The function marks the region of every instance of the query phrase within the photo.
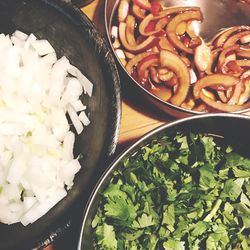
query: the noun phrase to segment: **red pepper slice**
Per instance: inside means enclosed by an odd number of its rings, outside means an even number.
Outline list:
[[[189,71],[185,63],[181,60],[179,56],[171,52],[166,50],[162,50],[160,53],[160,63],[162,67],[165,67],[169,69],[175,73],[178,79],[178,83],[176,92],[174,96],[169,101],[175,105],[181,105],[185,100],[188,94],[190,83],[190,76]]]
[[[153,1],[151,4],[151,12],[154,16],[158,15],[161,9],[161,5],[159,1]]]

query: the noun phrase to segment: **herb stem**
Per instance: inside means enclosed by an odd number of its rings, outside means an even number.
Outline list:
[[[205,217],[203,221],[207,222],[211,221],[211,220],[216,214],[222,202],[221,198],[220,200],[219,198],[214,205],[210,213]]]

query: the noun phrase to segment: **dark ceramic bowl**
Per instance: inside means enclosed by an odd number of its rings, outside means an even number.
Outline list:
[[[79,239],[78,250],[93,249],[93,243],[91,240],[92,233],[91,223],[96,213],[98,204],[100,203],[101,194],[104,190],[112,177],[115,170],[118,170],[124,160],[128,158],[141,148],[149,143],[153,140],[160,138],[164,135],[176,134],[178,132],[208,133],[210,133],[214,135],[223,136],[228,144],[234,146],[243,153],[243,152],[249,156],[250,138],[250,134],[248,133],[250,126],[250,118],[246,116],[235,114],[204,114],[195,116],[184,118],[174,122],[160,126],[147,134],[124,152],[118,157],[114,161],[100,179],[93,192],[83,215],[81,234]]]
[[[220,29],[237,25],[250,25],[250,5],[237,0],[193,0],[191,1],[187,0],[159,0],[165,6],[198,6],[200,7],[204,17],[204,21],[201,23],[199,33],[207,41],[211,40]],[[158,109],[175,117],[180,118],[195,115],[203,113],[201,112],[193,111],[174,105],[159,98],[154,95],[144,88],[144,87],[131,77],[119,59],[112,45],[111,36],[111,31],[113,19],[116,10],[118,6],[119,0],[105,0],[105,27],[108,40],[121,70],[125,77],[124,78],[122,84],[128,84],[137,91],[142,98],[144,98]],[[239,111],[233,113],[242,113],[247,111],[250,109]]]
[[[95,182],[109,156],[114,152],[117,142],[121,111],[119,78],[115,62],[109,49],[105,41],[88,18],[79,10],[61,1],[41,0],[0,0],[0,33],[11,34],[17,29],[22,31],[28,34],[33,33],[40,39],[47,39],[55,49],[59,59],[63,54],[69,59],[71,63],[80,69],[89,79],[94,84],[93,95],[91,98],[84,96],[84,101],[88,108],[87,112],[90,113],[90,118],[91,124],[85,128],[83,133],[77,137],[74,152],[76,156],[82,153],[85,159],[81,162],[82,168],[75,178],[73,189],[69,191],[67,197],[60,202],[45,215],[34,223],[25,227],[18,223],[11,225],[0,224],[0,249],[27,249],[35,247],[42,247],[48,244],[53,240],[70,225],[70,212],[75,203],[88,194]]]

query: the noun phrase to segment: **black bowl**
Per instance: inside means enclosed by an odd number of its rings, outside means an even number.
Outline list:
[[[117,142],[121,111],[120,94],[120,86],[118,72],[112,55],[105,41],[88,18],[79,10],[61,1],[39,0],[0,0],[0,33],[11,34],[16,30],[20,30],[28,34],[33,33],[40,39],[47,39],[55,49],[59,59],[63,54],[69,59],[72,64],[79,68],[94,85],[93,94],[91,98],[84,96],[84,101],[88,107],[87,111],[90,115],[91,124],[85,128],[82,134],[77,136],[74,153],[76,157],[81,153],[85,156],[81,163],[82,168],[75,179],[73,188],[69,191],[67,197],[60,202],[44,216],[32,224],[25,227],[18,223],[11,225],[0,224],[0,249],[16,249],[37,247],[46,245],[65,229],[69,226],[70,211],[74,204],[82,198],[84,193],[87,197],[88,192],[94,184],[96,179],[103,169],[108,157],[113,154]]]
[[[204,21],[201,23],[199,33],[205,40],[209,41],[218,33],[220,29],[238,25],[250,25],[250,4],[235,0],[225,0],[221,1],[217,0],[194,0],[190,1],[186,0],[159,0],[165,6],[199,6],[204,16]],[[158,109],[174,117],[180,118],[205,113],[183,108],[172,104],[159,98],[146,89],[133,78],[128,72],[117,55],[112,45],[111,32],[114,17],[120,0],[105,0],[105,7],[104,11],[106,35],[113,53],[115,56],[119,66],[121,73],[123,73],[123,84],[129,85],[129,87],[137,92],[139,96],[146,99],[151,104]],[[250,110],[250,109],[238,111],[232,113],[242,113]]]
[[[114,171],[119,169],[125,159],[131,156],[142,147],[148,144],[153,140],[160,138],[164,135],[172,135],[178,132],[208,133],[224,137],[226,142],[230,145],[237,147],[237,150],[249,156],[250,156],[249,150],[250,144],[250,135],[248,131],[250,127],[250,118],[246,116],[235,114],[204,114],[200,115],[184,118],[168,124],[163,125],[150,132],[125,151],[121,155],[117,157],[100,179],[93,192],[90,198],[83,215],[81,232],[78,246],[78,250],[93,249],[93,245],[91,240],[92,232],[91,223],[95,215],[101,198],[101,194],[104,190],[112,177]]]

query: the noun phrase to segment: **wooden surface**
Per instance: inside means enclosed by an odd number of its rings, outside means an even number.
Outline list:
[[[126,86],[126,81],[121,74],[122,94],[122,112],[121,123],[118,146],[115,155],[119,154],[123,150],[129,146],[138,139],[151,130],[159,126],[165,122],[171,121],[171,118],[154,108],[146,101],[141,96],[131,92]],[[97,28],[101,33],[104,33],[104,0],[94,0],[92,3],[85,7],[80,9],[93,21]],[[71,244],[75,245],[77,237],[74,237],[79,235],[79,231],[75,230],[71,230],[53,244],[43,250],[69,250],[74,249]]]

